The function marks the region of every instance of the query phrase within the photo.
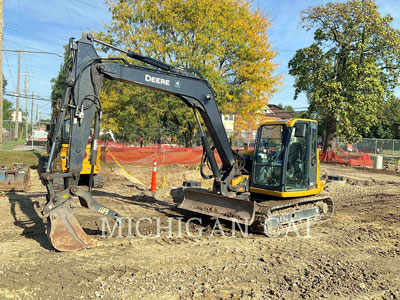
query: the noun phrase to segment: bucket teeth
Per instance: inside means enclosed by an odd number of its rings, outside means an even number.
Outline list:
[[[76,186],[72,186],[67,189],[56,194],[55,201],[48,201],[41,211],[43,216],[47,218],[47,235],[54,248],[60,251],[73,251],[97,246],[102,243],[90,238],[84,231],[73,214],[73,211],[76,207],[71,197],[78,196],[82,206],[87,208],[95,212],[111,218],[117,220],[121,218],[119,214],[113,210],[98,203],[89,192],[82,189]]]
[[[54,248],[59,251],[73,251],[97,246],[99,242],[91,239],[84,231],[73,214],[73,210],[71,207],[72,201],[67,201],[51,211],[47,219],[47,235]]]

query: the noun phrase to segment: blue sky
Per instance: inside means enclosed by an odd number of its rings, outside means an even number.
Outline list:
[[[80,38],[82,31],[101,30],[104,24],[109,23],[111,18],[106,4],[101,0],[4,0],[4,17],[3,49],[16,49],[53,52],[62,54],[64,46],[70,37]],[[291,105],[296,108],[307,107],[307,101],[304,95],[300,95],[299,100],[293,101],[294,90],[293,85],[294,79],[289,75],[287,65],[297,49],[309,46],[314,38],[312,32],[307,32],[298,26],[300,11],[311,6],[323,4],[329,2],[324,0],[258,0],[253,3],[265,10],[273,25],[269,32],[269,37],[275,50],[279,53],[274,60],[279,66],[276,72],[283,75],[283,85],[269,102],[273,104],[280,104]],[[58,74],[63,59],[54,55],[34,54],[21,54],[21,65],[20,93],[24,93],[24,73],[34,73],[28,76],[29,85],[28,92],[46,98],[50,98],[51,88],[50,80]],[[17,85],[17,53],[3,52],[3,71],[8,83],[7,92],[15,92]],[[393,26],[400,29],[400,8],[397,0],[375,0],[382,14],[390,13],[394,18]],[[39,108],[44,118],[48,117],[51,111],[49,102],[37,101]],[[25,110],[25,101],[21,98],[21,108]],[[14,102],[10,97],[6,97]]]

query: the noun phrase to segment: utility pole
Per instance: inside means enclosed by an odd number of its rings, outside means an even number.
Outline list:
[[[36,103],[36,108],[35,121],[36,119],[35,123],[39,122],[38,121],[38,103]]]
[[[2,49],[3,29],[3,0],[0,0],[0,149],[2,149],[3,139],[2,140],[3,126],[3,82],[2,61]]]
[[[18,52],[18,64],[17,83],[17,90],[16,103],[15,118],[14,135],[14,139],[17,140],[18,140],[18,130],[19,112],[19,100],[20,82],[20,52]]]
[[[29,73],[25,72],[24,75],[25,73],[25,138],[28,138],[29,133],[28,130],[29,125],[28,118],[29,114],[28,113],[28,81],[27,76],[30,75],[34,75],[34,73]]]
[[[33,117],[34,101],[34,93],[32,92],[31,110],[31,117],[30,115],[31,119],[30,118],[31,125],[31,145],[33,150]]]
[[[28,100],[27,96],[28,88],[28,82],[27,77],[28,73],[26,71],[25,73],[25,138],[28,138]]]
[[[39,51],[17,50],[2,49],[2,44],[3,22],[3,1],[5,0],[0,0],[0,80],[2,77],[2,68],[1,70],[2,63],[1,56],[2,52],[18,52],[18,63],[17,86],[17,95],[16,106],[14,136],[15,139],[18,139],[18,124],[19,100],[20,68],[20,53],[28,53],[45,54],[56,55],[61,58],[64,55],[51,52]],[[2,80],[1,80],[0,87],[0,91],[1,89],[0,96],[0,132],[2,133],[3,108],[2,89]],[[0,148],[2,144],[2,138],[0,133]]]

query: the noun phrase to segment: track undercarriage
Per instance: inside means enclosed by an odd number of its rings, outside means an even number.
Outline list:
[[[316,225],[327,221],[332,217],[334,208],[332,199],[326,195],[322,194],[308,197],[273,200],[259,199],[254,197],[245,199],[233,198],[215,194],[204,189],[188,188],[184,190],[185,197],[179,208],[190,211],[243,224],[251,226],[252,230],[263,233],[268,236],[278,236],[284,234],[290,230],[296,230],[303,227]]]

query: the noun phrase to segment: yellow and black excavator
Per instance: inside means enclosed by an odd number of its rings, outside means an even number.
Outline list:
[[[99,94],[103,78],[125,82],[174,95],[192,109],[200,132],[203,149],[200,171],[203,178],[213,180],[213,189],[209,190],[198,187],[184,188],[184,198],[179,207],[189,212],[199,213],[260,228],[268,235],[280,234],[292,225],[313,224],[327,220],[333,215],[333,204],[332,199],[322,194],[324,184],[319,181],[319,163],[317,147],[317,123],[311,120],[301,119],[284,120],[267,122],[259,127],[254,152],[244,155],[232,150],[221,119],[221,115],[216,103],[214,91],[210,85],[198,72],[170,65],[152,58],[118,48],[95,38],[89,34],[76,41],[70,39],[70,52],[72,63],[51,141],[49,162],[41,177],[48,191],[46,203],[42,211],[43,216],[47,218],[47,234],[51,243],[59,251],[70,251],[95,246],[95,242],[86,235],[74,216],[73,196],[79,198],[81,205],[105,216],[118,220],[121,216],[116,212],[100,204],[92,197],[90,184],[88,191],[78,186],[79,178],[92,125],[94,119],[94,128],[89,159],[91,166],[91,178],[93,177],[98,153],[98,142],[102,109]],[[65,119],[71,120],[69,133],[66,172],[59,172],[52,167],[56,152],[57,138]],[[119,51],[131,58],[145,64],[147,66],[132,64],[122,57],[102,58],[96,53],[93,43]],[[54,181],[58,178],[64,178],[64,187],[59,192],[54,189]],[[218,152],[221,162],[219,166],[216,160],[214,150]],[[205,165],[211,169],[211,175],[205,174]],[[198,114],[202,117],[203,123],[207,130],[206,134]]]

